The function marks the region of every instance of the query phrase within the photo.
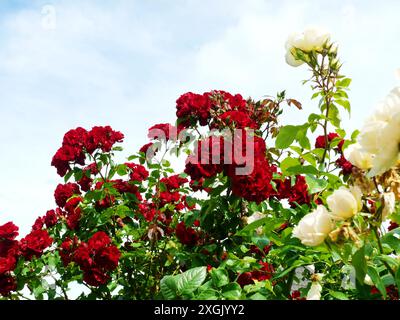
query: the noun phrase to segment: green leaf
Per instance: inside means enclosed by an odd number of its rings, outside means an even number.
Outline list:
[[[123,164],[121,164],[117,166],[117,172],[119,176],[123,176],[127,174],[127,166]]]
[[[340,300],[349,300],[348,296],[344,293],[337,291],[329,290],[330,295],[334,298]]]
[[[307,136],[307,130],[308,132],[309,125],[308,123],[304,124],[306,125],[298,126],[298,129],[296,137],[296,141],[298,141],[301,147],[307,149],[307,150],[311,149],[310,141],[309,140]]]
[[[368,266],[367,268],[367,272],[375,286],[377,287],[385,299],[386,299],[386,289],[384,284],[378,272],[375,267],[371,266]]]
[[[351,83],[352,80],[349,78],[345,78],[341,80],[338,80],[336,83],[336,87],[349,87]]]
[[[397,228],[387,233],[381,238],[382,244],[386,244],[388,245],[394,250],[399,253],[400,251],[400,228]]]
[[[354,267],[356,271],[356,277],[358,281],[362,284],[364,283],[365,276],[367,272],[367,265],[365,257],[365,246],[363,246],[363,247],[356,251],[353,256],[352,259],[352,264]]]
[[[230,300],[236,300],[240,299],[241,295],[241,288],[239,284],[237,283],[231,283],[224,287],[222,294],[223,297]]]
[[[330,105],[328,117],[329,120],[332,124],[333,125],[338,128],[339,126],[340,128],[340,123],[341,121],[338,108],[336,107],[338,106],[331,104],[333,105]]]
[[[69,170],[65,176],[64,175],[64,179],[65,183],[67,183],[73,174],[74,172],[73,170]]]
[[[191,293],[201,286],[201,285],[204,281],[207,275],[207,267],[203,266],[205,267],[197,267],[189,270],[179,275],[175,276],[176,278],[176,287],[178,292],[186,295]]]
[[[287,157],[287,158],[282,161],[280,165],[281,170],[284,175],[287,175],[287,172],[289,168],[297,166],[300,166],[301,164],[298,158]]]
[[[307,174],[318,174],[319,172],[316,168],[310,165],[305,166],[301,165],[297,165],[299,166],[294,166],[287,169],[286,173],[290,175]]]
[[[168,300],[172,300],[176,298],[177,297],[176,292],[177,292],[177,288],[175,278],[174,276],[166,276],[161,280],[160,284],[161,292],[164,298]]]
[[[347,112],[348,110],[349,115],[351,113],[351,109],[350,102],[347,100],[335,100],[336,103],[344,107]]]
[[[205,290],[200,292],[200,293],[197,297],[196,295],[196,300],[217,300],[219,295],[218,291],[217,291],[213,289],[207,289]]]
[[[288,125],[283,127],[279,130],[279,132],[275,142],[275,147],[279,149],[283,149],[287,148],[292,144],[296,137],[299,129],[299,126]]]
[[[212,270],[211,268],[211,276],[213,283],[216,287],[221,287],[227,285],[229,282],[229,277],[227,271],[223,269],[217,269],[213,268]]]
[[[305,178],[308,186],[309,193],[312,194],[317,193],[322,191],[328,186],[328,182],[327,181],[323,179],[319,179],[310,174],[306,174]]]
[[[266,217],[267,218],[262,218],[255,221],[251,223],[246,226],[235,234],[239,236],[244,235],[245,235],[261,226],[262,226],[266,223],[271,220],[270,218]]]

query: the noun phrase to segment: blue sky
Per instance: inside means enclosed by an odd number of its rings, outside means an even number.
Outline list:
[[[0,1],[0,125],[1,169],[0,198],[0,224],[13,220],[21,227],[22,234],[28,232],[35,218],[55,206],[53,195],[55,187],[61,180],[50,165],[51,157],[60,145],[64,132],[79,126],[110,125],[126,135],[124,156],[128,156],[146,142],[147,128],[156,123],[174,121],[176,97],[187,91],[202,92],[212,89],[221,89],[257,98],[286,89],[289,96],[300,100],[307,111],[288,110],[284,117],[284,123],[301,123],[310,111],[315,109],[315,103],[309,100],[311,93],[308,87],[299,83],[308,77],[306,67],[292,68],[284,63],[284,42],[291,31],[300,31],[310,25],[322,26],[331,32],[333,40],[338,42],[344,73],[354,79],[350,96],[353,110],[351,120],[344,114],[344,126],[350,130],[358,128],[377,103],[399,82],[394,73],[399,68],[400,36],[400,1],[337,1],[329,4],[325,1],[213,0],[192,1],[140,0],[90,1],[86,0],[24,1]],[[47,27],[42,22],[48,17],[42,9],[51,7],[55,13],[54,28]]]

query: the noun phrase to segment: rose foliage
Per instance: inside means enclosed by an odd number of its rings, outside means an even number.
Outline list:
[[[125,135],[107,126],[98,126],[88,129],[78,127],[67,132],[51,163],[63,181],[54,189],[55,206],[38,218],[27,236],[19,237],[18,227],[11,222],[0,223],[0,296],[4,299],[200,299],[398,299],[400,284],[400,216],[399,212],[400,186],[400,88],[393,89],[361,129],[349,134],[341,126],[341,114],[350,112],[348,93],[351,80],[342,74],[337,45],[331,41],[329,34],[316,29],[290,35],[286,45],[286,62],[292,66],[307,65],[311,77],[303,83],[309,83],[312,89],[311,104],[304,108],[298,100],[286,98],[284,90],[272,98],[257,100],[219,90],[202,93],[187,92],[176,100],[176,124],[160,123],[150,128],[147,143],[123,163],[117,163],[115,159]],[[304,124],[282,124],[278,117],[287,112],[310,113]],[[171,157],[185,160],[184,170],[176,173],[169,161]]]

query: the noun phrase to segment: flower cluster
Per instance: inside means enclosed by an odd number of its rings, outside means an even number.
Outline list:
[[[38,258],[43,254],[44,250],[52,244],[53,240],[45,230],[33,230],[25,237],[19,241],[15,240],[18,235],[18,227],[10,221],[0,227],[0,295],[6,296],[12,291],[16,290],[17,282],[10,272],[13,272],[17,264],[18,259],[22,257],[29,261],[34,257]]]
[[[326,201],[329,207],[330,211],[327,210],[325,206],[321,205],[317,206],[317,209],[303,217],[293,231],[293,236],[300,239],[303,244],[309,246],[316,246],[322,243],[334,227],[334,221],[342,221],[351,218],[359,212],[361,211],[362,205],[361,199],[362,195],[360,188],[356,186],[351,186],[350,188],[342,187],[334,191],[331,195],[327,197]]]
[[[68,131],[65,135],[62,143],[62,147],[57,151],[52,160],[51,165],[56,167],[58,174],[63,177],[71,169],[71,165],[84,165],[86,157],[85,152],[91,155],[96,149],[100,149],[104,152],[110,152],[114,144],[118,142],[122,142],[124,135],[108,126],[103,127],[97,126],[88,131],[81,127]]]
[[[80,242],[79,246],[77,246],[77,240],[66,239],[61,246],[60,254],[65,265],[67,265],[71,262],[75,262],[83,272],[83,280],[88,284],[92,286],[99,286],[107,283],[110,279],[108,272],[115,270],[117,268],[121,254],[117,247],[111,244],[111,239],[107,234],[101,231],[97,231],[87,242]]]

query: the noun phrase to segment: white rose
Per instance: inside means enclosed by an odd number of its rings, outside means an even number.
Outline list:
[[[361,169],[366,170],[370,169],[372,167],[373,155],[362,149],[360,145],[358,144],[353,144],[348,147],[345,151],[345,158],[349,161],[355,166]]]
[[[295,58],[291,52],[292,51],[287,51],[286,55],[285,56],[286,63],[290,65],[290,66],[297,67],[303,64],[304,62],[300,60],[295,59]]]
[[[339,189],[334,191],[334,193],[327,198],[327,203],[331,212],[332,216],[336,219],[345,219],[350,218],[356,214],[361,210],[362,206],[361,198],[362,194],[359,187],[351,187],[348,189],[345,187],[340,187]]]
[[[379,119],[370,118],[364,125],[361,130],[358,139],[360,145],[362,149],[368,152],[373,154],[377,154],[381,148],[382,140],[382,133],[388,124],[386,121],[378,120]]]
[[[322,243],[333,228],[333,223],[326,208],[320,204],[316,209],[302,218],[297,226],[293,230],[293,236],[301,240],[304,245],[311,246],[316,246]]]
[[[311,51],[316,50],[314,51],[322,50],[323,46],[330,40],[330,35],[327,31],[320,28],[312,27],[307,29],[306,29],[303,34],[304,34],[304,40],[302,41],[302,45],[301,49],[305,51]]]
[[[373,154],[372,168],[368,175],[369,177],[381,174],[385,172],[395,165],[400,158],[399,155],[400,131],[400,87],[395,87],[378,106],[372,117],[369,118],[361,130],[359,137],[359,141],[361,148],[368,152]]]
[[[314,51],[318,51],[322,50],[323,46],[328,42],[330,38],[330,34],[321,28],[316,28],[312,27],[307,29],[302,33],[294,33],[290,34],[286,42],[285,47],[287,52],[285,58],[287,63],[292,66],[296,67],[304,63],[303,61],[295,59],[294,55],[294,48],[300,49],[306,52]]]
[[[383,194],[384,206],[382,212],[382,219],[384,220],[391,214],[395,211],[395,194],[392,192],[388,192]]]
[[[320,300],[321,298],[322,287],[320,283],[316,281],[314,282],[312,282],[310,289],[307,294],[306,300]]]

